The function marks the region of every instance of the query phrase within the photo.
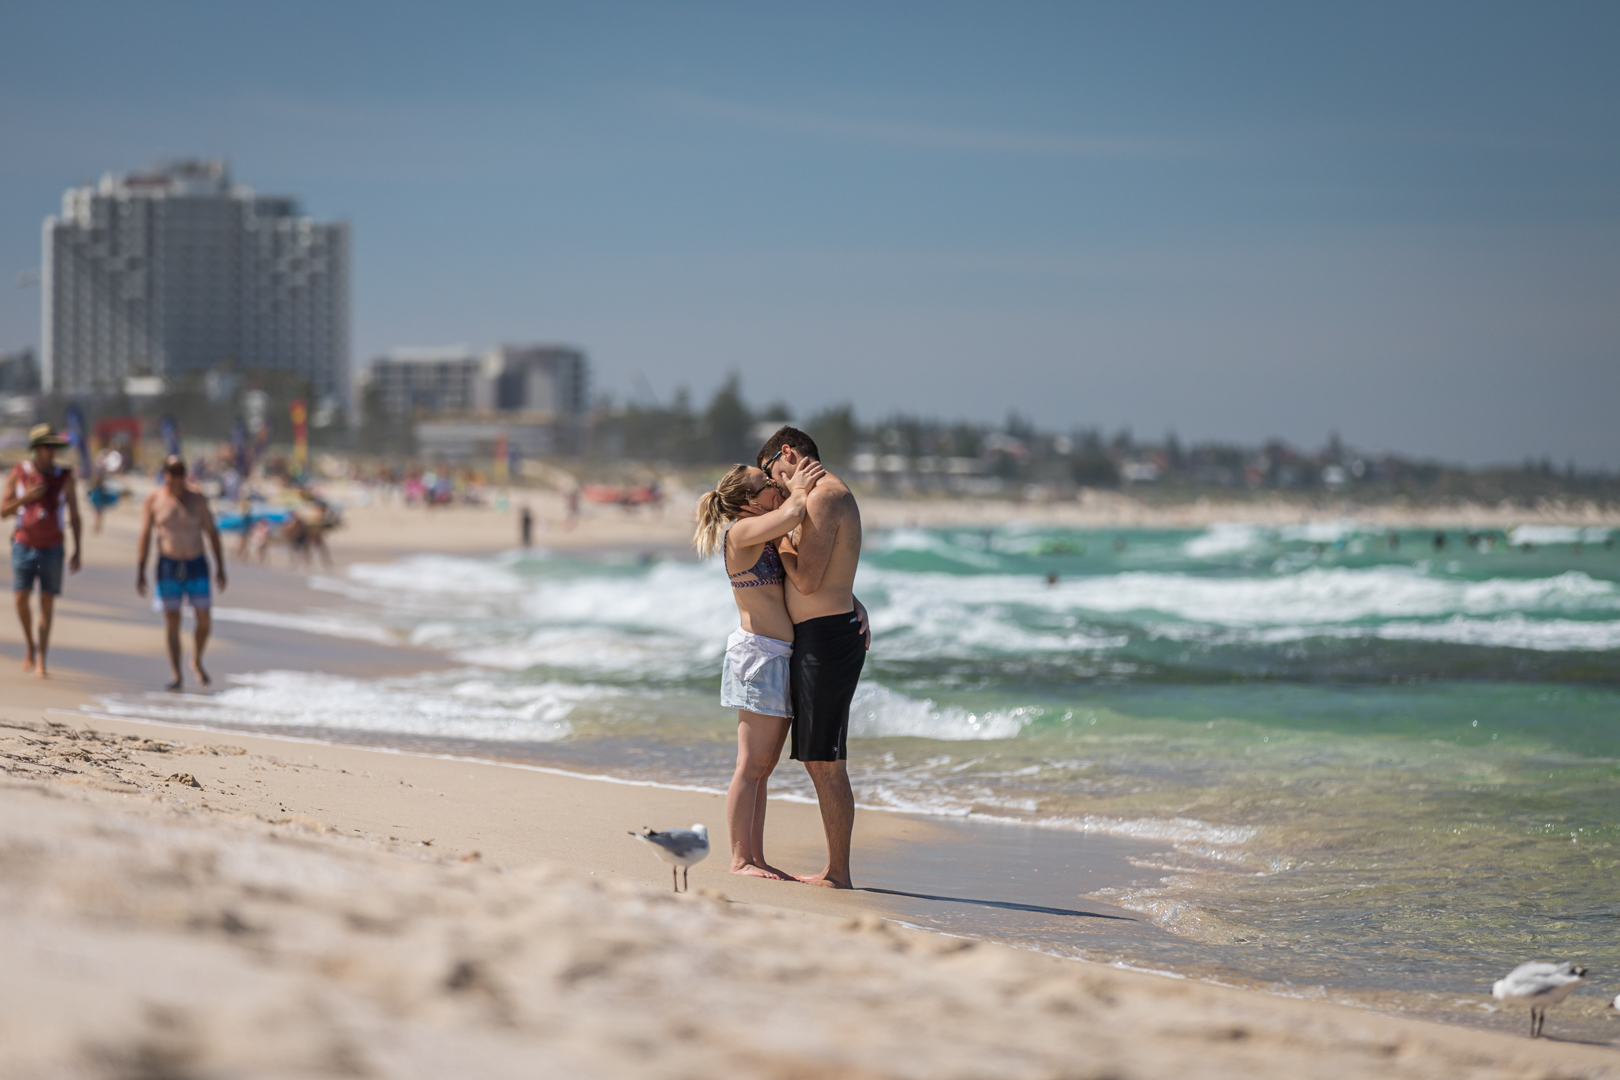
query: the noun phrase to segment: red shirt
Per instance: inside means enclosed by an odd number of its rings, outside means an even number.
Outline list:
[[[54,466],[53,475],[45,478],[45,495],[40,500],[18,507],[18,526],[13,535],[15,541],[36,549],[48,549],[61,546],[64,541],[62,518],[65,501],[64,487],[72,472],[70,468]],[[39,480],[39,475],[32,461],[25,461],[13,467],[8,477],[7,488],[19,498]]]

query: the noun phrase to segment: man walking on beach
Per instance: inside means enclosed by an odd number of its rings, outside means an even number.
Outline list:
[[[148,495],[144,503],[138,549],[137,594],[147,595],[147,562],[154,528],[158,538],[157,592],[164,613],[172,678],[166,689],[179,690],[183,683],[181,664],[181,602],[190,602],[195,620],[193,670],[203,687],[212,683],[201,661],[211,629],[211,599],[208,562],[205,556],[203,540],[205,533],[215,556],[217,585],[222,593],[227,584],[221,541],[205,495],[186,484],[186,464],[178,455],[168,457],[161,472],[162,484]]]
[[[47,678],[47,655],[56,599],[61,591],[64,561],[63,507],[67,510],[75,549],[67,565],[71,573],[79,572],[81,561],[81,525],[72,470],[54,465],[55,450],[69,446],[68,440],[54,433],[48,424],[40,424],[30,430],[31,459],[17,464],[9,473],[0,506],[0,517],[19,516],[12,540],[12,563],[15,607],[23,629],[26,646],[23,670]],[[40,613],[36,637],[30,599],[37,579],[40,595]]]
[[[855,806],[847,771],[847,741],[850,706],[871,640],[856,610],[853,587],[861,546],[861,519],[855,499],[846,485],[830,472],[823,475],[808,497],[803,522],[793,535],[777,543],[790,586],[784,590],[788,612],[795,628],[789,680],[794,717],[791,732],[791,757],[804,763],[816,789],[828,845],[828,863],[822,873],[798,879],[818,886],[851,889],[850,854]],[[773,434],[755,460],[774,482],[782,485],[807,461],[820,462],[819,448],[807,434],[787,425]]]

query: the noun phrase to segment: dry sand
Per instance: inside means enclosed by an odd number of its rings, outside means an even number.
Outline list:
[[[389,1076],[1136,1077],[1532,1077],[1620,1075],[1615,1050],[1469,1031],[1092,965],[902,929],[863,910],[860,897],[730,878],[705,863],[688,895],[670,894],[661,866],[616,827],[624,821],[714,819],[715,797],[538,774],[496,766],[98,721],[94,729],[11,722],[0,728],[0,971],[0,1074],[17,1077]],[[801,900],[804,912],[771,902]]]
[[[1620,1077],[1616,1049],[1469,1030],[1083,963],[903,929],[879,917],[882,898],[726,876],[719,852],[693,871],[691,894],[672,896],[666,869],[625,830],[722,820],[718,796],[593,780],[509,766],[67,715],[101,692],[151,686],[162,669],[157,621],[127,596],[133,514],[118,513],[88,545],[86,573],[70,580],[57,631],[57,676],[43,683],[17,671],[16,626],[6,627],[0,699],[0,1077],[552,1076],[1155,1077]],[[332,540],[340,560],[421,550],[484,551],[510,546],[495,511],[408,512],[373,507]],[[813,806],[772,803],[772,860],[809,869],[820,856],[819,821]],[[282,639],[222,621],[218,668],[292,666]],[[898,814],[861,814],[858,842],[880,846],[925,839],[936,825]],[[583,521],[570,542],[623,545],[644,535],[614,517]],[[296,581],[280,570],[243,570],[231,588],[266,603]],[[386,665],[392,650],[347,652],[353,665]]]

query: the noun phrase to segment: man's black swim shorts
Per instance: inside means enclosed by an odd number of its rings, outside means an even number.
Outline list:
[[[865,660],[866,649],[857,614],[853,613],[821,617],[795,623],[789,683],[793,712],[791,758],[801,761],[830,761],[846,759],[850,704]]]

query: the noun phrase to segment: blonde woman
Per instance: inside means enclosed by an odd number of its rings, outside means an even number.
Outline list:
[[[767,784],[788,733],[792,714],[788,690],[788,671],[794,631],[783,593],[786,577],[775,544],[802,521],[806,498],[824,472],[819,463],[810,463],[786,482],[786,495],[758,468],[738,464],[699,500],[694,546],[701,557],[723,556],[740,617],[741,627],[730,636],[722,674],[722,706],[738,709],[738,759],[727,797],[732,873],[785,880],[792,877],[766,863],[763,847]]]

